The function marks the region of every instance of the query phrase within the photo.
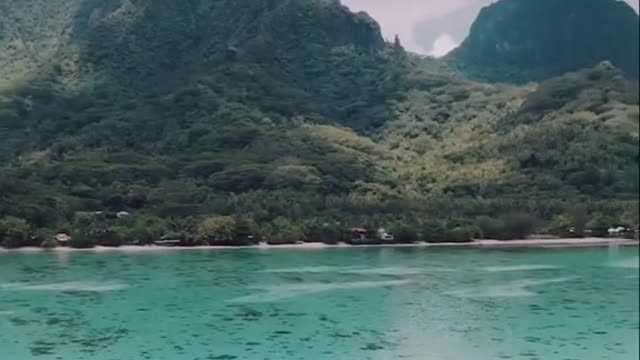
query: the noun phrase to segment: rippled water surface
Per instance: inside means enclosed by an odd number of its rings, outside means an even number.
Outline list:
[[[52,253],[27,254],[9,253],[0,255],[0,359],[79,360],[83,359],[224,360],[364,360],[368,359],[473,360],[521,359],[534,360],[637,360],[639,356],[639,330],[638,249],[622,249],[489,251],[467,250],[389,249],[179,251],[159,253]]]

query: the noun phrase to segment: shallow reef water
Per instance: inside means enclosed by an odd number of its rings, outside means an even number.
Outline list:
[[[506,250],[386,248],[382,249],[266,250],[208,250],[120,253],[5,253],[0,255],[0,359],[89,360],[151,359],[156,360],[307,360],[379,360],[402,359],[428,360],[493,359],[552,360],[636,360],[639,356],[639,317],[638,248],[623,248],[613,252],[603,249]]]

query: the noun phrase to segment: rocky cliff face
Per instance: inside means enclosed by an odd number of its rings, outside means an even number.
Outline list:
[[[448,58],[473,77],[494,81],[524,82],[541,80],[594,65],[606,59],[623,70],[628,77],[638,78],[638,58],[639,48],[638,16],[628,4],[617,0],[500,0],[482,10],[473,25],[469,37]]]

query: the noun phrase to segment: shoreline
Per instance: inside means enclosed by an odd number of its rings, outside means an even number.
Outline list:
[[[346,249],[371,248],[451,248],[490,249],[549,249],[602,247],[619,246],[639,246],[640,242],[631,239],[609,238],[563,238],[559,239],[537,239],[515,240],[506,241],[486,239],[463,243],[428,243],[424,242],[403,244],[374,244],[352,245],[344,243],[335,244],[311,243],[275,245],[264,244],[245,246],[217,246],[213,245],[189,247],[148,245],[147,246],[127,245],[116,247],[110,247],[98,246],[86,249],[77,249],[65,247],[59,247],[50,249],[35,247],[31,247],[12,249],[0,248],[0,254],[11,253],[69,252],[94,252],[98,253],[109,252],[143,253],[152,252],[202,250],[240,250],[244,249],[271,250],[278,249],[301,250]]]

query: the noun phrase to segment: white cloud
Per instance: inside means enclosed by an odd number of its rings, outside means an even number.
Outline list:
[[[341,0],[354,11],[366,11],[380,23],[385,38],[392,40],[395,35],[399,35],[402,43],[408,50],[420,53],[439,54],[451,47],[453,36],[449,35],[449,38],[443,37],[447,34],[443,34],[434,43],[432,49],[426,49],[427,45],[422,45],[415,33],[417,24],[428,22],[437,21],[457,12],[471,7],[475,13],[459,18],[451,19],[454,25],[458,25],[468,28],[474,19],[481,6],[486,5],[496,0],[361,0]],[[632,6],[638,11],[638,0],[624,0]],[[455,33],[456,37],[464,37],[465,35]],[[444,28],[441,31],[451,31]],[[428,39],[427,44],[432,41]]]
[[[457,41],[450,35],[446,33],[442,33],[434,42],[430,51],[429,50],[429,55],[436,57],[441,57],[445,55],[460,45],[461,44]]]
[[[637,13],[640,9],[640,1],[638,0],[624,0],[628,3],[633,7],[636,11]]]
[[[428,53],[429,49],[424,46],[416,39],[415,32],[415,25],[426,19],[436,19],[466,6],[470,3],[478,0],[362,0],[343,0],[341,1],[353,11],[366,11],[375,19],[380,23],[384,37],[388,40],[393,40],[394,36],[398,35],[403,45],[407,50],[424,54]]]

